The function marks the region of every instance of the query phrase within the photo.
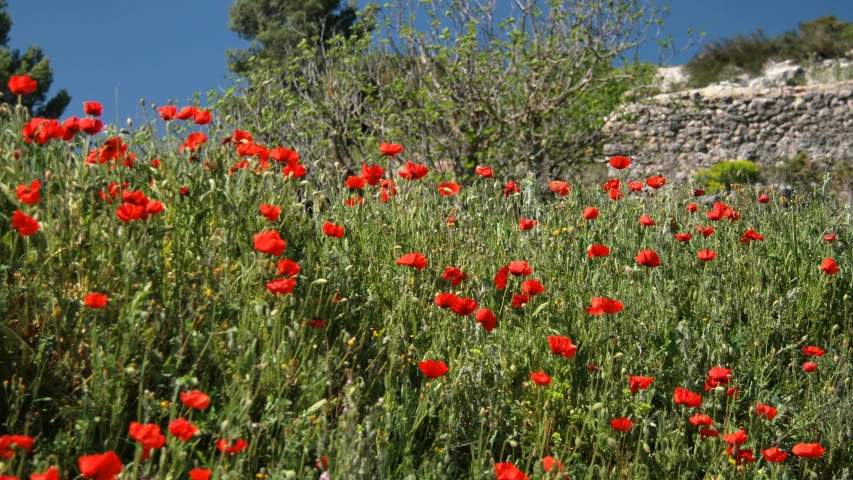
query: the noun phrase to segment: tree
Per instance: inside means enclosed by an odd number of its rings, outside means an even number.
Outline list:
[[[356,10],[353,4],[345,4],[343,0],[236,0],[230,11],[229,27],[241,38],[252,42],[248,49],[236,49],[228,51],[228,61],[231,69],[238,73],[245,73],[248,69],[248,59],[253,56],[280,62],[286,58],[289,51],[304,39],[314,42],[324,41],[338,34],[349,35],[356,20]]]
[[[30,46],[23,54],[18,49],[13,50],[8,47],[9,33],[13,23],[6,9],[6,0],[0,0],[0,94],[0,103],[17,104],[17,97],[8,90],[8,80],[13,76],[26,74],[38,82],[38,87],[35,92],[22,98],[22,103],[33,115],[48,118],[58,118],[70,102],[71,98],[66,90],[62,89],[51,99],[47,101],[47,93],[52,84],[53,71],[50,65],[50,61],[39,46]]]

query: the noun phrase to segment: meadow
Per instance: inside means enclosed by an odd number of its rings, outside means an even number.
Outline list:
[[[825,188],[788,197],[742,184],[730,191],[702,192],[703,184],[672,185],[661,175],[638,177],[627,157],[609,158],[611,176],[591,186],[564,179],[509,178],[485,165],[464,181],[441,169],[441,162],[381,138],[362,168],[350,171],[324,158],[302,158],[286,145],[258,145],[250,129],[195,107],[148,107],[157,116],[137,126],[102,125],[100,105],[93,101],[65,121],[33,119],[20,107],[0,112],[0,360],[0,479],[277,479],[849,478],[853,464],[851,398],[851,210]]]

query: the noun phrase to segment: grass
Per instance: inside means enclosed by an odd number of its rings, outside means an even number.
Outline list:
[[[23,476],[57,465],[64,478],[78,478],[78,457],[115,451],[123,464],[122,478],[187,478],[191,468],[211,469],[214,478],[399,478],[406,479],[495,478],[495,463],[510,462],[534,479],[559,478],[543,471],[543,457],[554,456],[572,478],[826,478],[849,474],[853,461],[850,380],[851,215],[827,192],[784,199],[769,191],[770,203],[757,203],[758,192],[742,185],[723,200],[742,215],[739,221],[709,221],[707,204],[690,214],[692,185],[631,192],[614,202],[599,185],[577,185],[563,198],[532,178],[520,179],[521,192],[505,197],[503,180],[477,179],[452,197],[439,196],[436,184],[450,180],[435,172],[416,182],[398,178],[408,151],[393,159],[376,152],[373,162],[393,171],[399,193],[383,203],[374,187],[365,188],[363,207],[346,207],[345,178],[324,158],[302,158],[310,174],[302,179],[286,178],[275,163],[265,172],[253,158],[249,168],[228,172],[240,159],[233,143],[219,143],[235,130],[217,118],[207,128],[172,120],[158,137],[154,121],[139,128],[28,145],[22,140],[23,113],[2,119],[0,185],[0,311],[2,315],[0,433],[36,436],[34,448],[0,460],[0,473]],[[526,260],[547,290],[519,309],[511,305],[522,279],[511,275],[506,290],[497,290],[492,278],[512,260]],[[698,412],[711,416],[720,435],[744,429],[757,462],[736,465],[722,438],[702,439],[687,419]],[[124,182],[165,206],[163,212],[125,223],[116,214],[122,199],[98,194]],[[475,300],[499,317],[493,332],[432,302],[436,294],[449,292]],[[138,157],[131,169],[117,161],[88,165],[83,153],[118,135]],[[159,424],[167,442],[142,462],[142,445],[128,435],[131,422]],[[759,451],[775,446],[789,452],[799,442],[821,444],[827,451],[817,460],[790,455],[783,464],[767,463]],[[292,294],[273,295],[266,287],[284,257],[302,266]],[[272,229],[288,243],[281,257],[256,251],[252,235]],[[594,296],[618,299],[625,308],[616,314],[595,316],[585,311]],[[41,230],[26,238],[9,225],[16,209],[38,219]],[[548,335],[568,335],[579,348],[573,359],[550,353]],[[199,153],[178,153],[189,132],[204,130],[211,139]],[[194,388],[211,396],[210,406],[200,411],[184,406],[179,395]],[[730,383],[705,391],[707,371],[718,365],[733,370]],[[165,431],[178,418],[187,418],[200,432],[186,442]],[[417,365],[426,358],[446,362],[450,371],[437,379],[425,378]],[[23,206],[14,189],[41,180],[41,201]],[[676,386],[702,395],[701,409],[673,404]],[[423,271],[395,264],[400,255],[421,252],[429,262]],[[656,269],[638,265],[633,257],[646,248],[655,250],[663,261]],[[248,448],[232,455],[216,451],[217,440],[245,440]],[[469,277],[456,288],[441,276],[446,266],[456,266]],[[654,376],[650,388],[631,393],[626,375]],[[109,295],[105,308],[87,308],[83,300],[90,291]],[[281,207],[281,218],[271,222],[258,213],[261,203]],[[757,401],[779,411],[772,421],[753,413]],[[841,272],[828,276],[819,268],[825,257],[835,258]],[[322,234],[327,221],[346,227],[341,239]],[[610,247],[607,258],[587,258],[591,243]],[[537,386],[529,375],[542,370],[554,379],[548,386]],[[801,349],[810,344],[826,350],[826,356],[806,358]],[[629,417],[634,427],[617,433],[609,421]],[[738,242],[748,228],[762,234],[765,241]],[[601,216],[589,221],[580,214],[588,206],[598,207]],[[698,261],[697,250],[716,251],[711,262]],[[538,221],[531,230],[519,230],[521,217]],[[658,223],[645,228],[637,221],[645,213]],[[802,371],[807,359],[819,364],[814,374]],[[707,224],[716,230],[706,239],[696,229]],[[694,234],[689,243],[675,240],[678,231]],[[636,180],[629,168],[618,175],[623,181]],[[822,235],[838,234],[831,244]]]

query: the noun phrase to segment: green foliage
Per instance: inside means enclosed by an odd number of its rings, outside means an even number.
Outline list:
[[[690,87],[700,88],[722,80],[733,80],[740,74],[758,75],[768,61],[796,60],[801,62],[816,58],[838,58],[853,49],[853,25],[832,15],[801,23],[797,31],[789,31],[775,37],[767,37],[760,28],[746,35],[740,33],[734,37],[708,43],[684,67],[690,78],[688,83]]]
[[[696,171],[696,181],[701,185],[705,185],[707,189],[711,190],[724,189],[731,190],[733,185],[754,183],[759,178],[759,168],[755,163],[745,160],[740,160],[736,161],[730,161],[718,162],[707,169]]]
[[[12,50],[7,46],[8,36],[12,23],[7,11],[5,0],[0,0],[0,95],[0,104],[17,104],[18,98],[8,90],[8,81],[13,76],[27,74],[38,82],[37,91],[22,98],[22,105],[28,108],[34,115],[47,118],[59,118],[70,102],[71,97],[65,89],[61,89],[55,96],[47,101],[47,93],[53,82],[53,71],[48,60],[39,46],[31,46],[23,53],[16,49]]]

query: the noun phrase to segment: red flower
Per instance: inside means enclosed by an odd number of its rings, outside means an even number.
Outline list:
[[[393,158],[404,150],[403,146],[397,144],[393,144],[385,142],[380,143],[380,151],[383,155],[390,156]]]
[[[584,309],[592,315],[614,314],[619,312],[624,308],[624,304],[617,300],[610,299],[603,297],[593,297],[591,300],[591,306]]]
[[[142,424],[135,422],[131,422],[129,428],[129,435],[140,443],[143,447],[143,453],[141,460],[149,458],[151,449],[160,449],[165,443],[165,437],[161,432],[159,425],[155,424]]]
[[[705,195],[705,190],[703,189],[696,189],[691,193],[696,197]]]
[[[677,387],[674,392],[674,403],[677,404],[684,405],[691,408],[697,408],[701,407],[702,399],[700,395],[683,388]]]
[[[60,480],[59,470],[55,467],[50,467],[48,470],[42,473],[34,473],[30,475],[30,480]]]
[[[88,294],[84,296],[84,303],[87,307],[95,309],[99,309],[103,308],[106,304],[109,298],[107,295],[94,292]]]
[[[754,413],[765,416],[767,419],[772,421],[778,413],[777,409],[765,404],[757,403],[755,408]]]
[[[697,256],[701,261],[705,262],[712,261],[718,255],[714,251],[706,249],[701,251],[697,252]]]
[[[749,438],[744,429],[741,429],[735,432],[723,435],[724,441],[730,445],[734,446],[738,446],[744,444]]]
[[[364,178],[355,176],[349,176],[345,183],[347,188],[352,189],[362,189],[365,187],[366,181]]]
[[[326,221],[322,228],[324,234],[328,236],[333,237],[340,239],[344,236],[344,227],[333,224],[330,222]]]
[[[179,189],[181,197],[182,196],[189,196],[190,192],[188,188],[189,187],[183,186]]]
[[[661,260],[654,250],[644,250],[639,252],[635,259],[639,264],[652,268],[657,267],[661,264]]]
[[[291,294],[296,284],[296,279],[292,278],[282,279],[284,278],[279,278],[266,283],[266,288],[272,293],[276,295],[283,294]]]
[[[753,457],[753,449],[741,449],[734,447],[730,446],[727,450],[727,454],[734,457],[735,463],[739,466],[744,460],[748,463],[752,463],[757,460]]]
[[[37,179],[32,181],[28,188],[25,184],[18,185],[15,191],[19,201],[27,205],[33,205],[38,203],[41,198],[39,191],[42,183]]]
[[[821,457],[825,452],[825,448],[818,443],[803,443],[801,442],[794,446],[791,451],[793,454],[799,457],[812,458],[812,459]]]
[[[528,294],[532,296],[538,295],[544,292],[546,289],[539,281],[530,279],[522,282],[520,289],[522,293]]]
[[[418,365],[423,374],[428,378],[433,379],[438,378],[446,374],[449,370],[448,366],[444,362],[428,359],[418,364]]]
[[[625,417],[621,417],[614,419],[610,420],[611,427],[616,431],[621,432],[625,432],[630,430],[633,426],[633,422],[629,419]]]
[[[565,182],[556,180],[549,182],[548,186],[552,191],[558,195],[562,196],[566,196],[571,191],[571,187]]]
[[[624,198],[624,194],[621,191],[613,189],[615,190],[609,190],[608,193],[610,199],[615,200],[622,200],[620,199]]]
[[[603,245],[590,245],[587,250],[588,258],[599,257],[605,257],[610,254],[610,249]]]
[[[439,194],[443,196],[454,196],[458,194],[462,187],[463,186],[451,182],[446,183],[442,183],[437,186]]]
[[[731,397],[733,396],[737,399],[739,393],[741,389],[736,387],[729,387],[726,392],[727,397]]]
[[[305,166],[298,164],[293,166],[289,165],[283,167],[282,172],[285,177],[300,178],[306,175],[307,172]]]
[[[498,290],[503,290],[506,286],[508,278],[509,267],[505,266],[500,268],[494,277],[494,281],[495,285]]]
[[[177,112],[177,107],[173,105],[166,105],[157,109],[161,117],[164,121],[168,121],[173,120]]]
[[[268,220],[272,222],[279,220],[281,209],[276,206],[266,204],[262,204],[259,208],[260,214]]]
[[[646,184],[650,187],[656,189],[660,188],[666,184],[666,179],[661,176],[652,176],[647,179]]]
[[[26,75],[20,75],[18,76],[12,76],[8,82],[8,87],[11,93],[15,95],[25,95],[33,93],[37,90],[37,81]]]
[[[763,194],[758,197],[758,202],[761,203],[767,203],[770,201],[770,197],[767,195]]]
[[[78,457],[78,467],[82,475],[86,478],[90,478],[96,480],[114,480],[117,475],[122,471],[123,466],[120,459],[116,453],[111,450],[103,454],[100,454]]]
[[[706,213],[707,218],[714,221],[718,221],[724,218],[734,221],[740,220],[740,215],[734,210],[730,207],[720,202],[715,202],[712,211]]]
[[[269,153],[270,158],[277,162],[282,163],[286,163],[289,167],[296,167],[300,160],[298,153],[290,149],[282,147],[274,147]]]
[[[193,390],[189,392],[180,392],[180,399],[184,406],[194,409],[201,410],[205,410],[209,406],[211,399],[207,394],[197,390]]]
[[[691,424],[695,426],[710,426],[713,424],[713,420],[710,416],[699,413],[697,413],[688,419]]]
[[[627,183],[628,189],[634,192],[638,192],[642,190],[644,186],[643,182],[636,181],[632,181]]]
[[[369,166],[365,163],[362,165],[361,176],[368,185],[374,186],[378,185],[381,178],[385,171],[383,167],[376,165]]]
[[[480,176],[484,178],[493,178],[494,174],[494,173],[493,169],[487,166],[483,166],[475,169],[475,174]]]
[[[345,200],[345,205],[349,207],[355,207],[363,205],[365,199],[361,196],[356,195]]]
[[[248,444],[241,438],[232,444],[224,439],[218,440],[216,444],[217,449],[222,453],[232,455],[238,453],[248,447]]]
[[[85,133],[89,135],[95,135],[103,130],[103,122],[99,119],[84,118],[84,119],[79,120],[78,125],[80,129]]]
[[[503,463],[496,463],[494,466],[496,476],[496,480],[530,480],[524,473],[509,462],[505,462]]]
[[[198,427],[189,422],[184,418],[178,418],[170,423],[168,427],[170,434],[184,441],[189,441],[199,431]]]
[[[578,349],[577,345],[574,345],[569,337],[561,336],[548,336],[547,340],[552,353],[563,356],[564,358],[570,359],[574,357]]]
[[[34,235],[40,228],[40,224],[33,218],[25,214],[21,210],[16,210],[13,215],[11,225],[15,229],[24,237]]]
[[[714,233],[714,228],[711,226],[707,226],[703,227],[701,226],[697,226],[697,231],[701,233],[704,237],[708,237]]]
[[[594,207],[586,207],[583,212],[583,217],[588,220],[596,219],[599,215],[599,210]]]
[[[181,146],[180,145],[179,152],[182,154],[184,150],[188,150],[191,152],[198,150],[206,143],[208,139],[207,135],[202,132],[195,132],[190,134],[189,134],[187,138]]]
[[[524,294],[522,295],[518,294],[514,294],[512,300],[512,304],[514,308],[518,308],[522,307],[528,303],[529,303],[532,298],[532,296],[528,294]]]
[[[181,109],[175,116],[177,119],[186,121],[193,117],[198,112],[198,108],[194,106],[188,106]]]
[[[200,468],[196,468],[189,471],[190,480],[209,480],[212,475],[212,471],[208,469]]]
[[[127,203],[122,205],[116,210],[116,215],[123,223],[127,223],[131,221],[142,219],[145,214],[145,207],[141,205]]]
[[[467,316],[474,312],[478,307],[478,302],[472,299],[466,298],[457,298],[457,300],[448,307],[454,312],[462,316]]]
[[[831,234],[824,234],[823,239],[824,237],[825,241],[830,242],[830,243],[836,240],[837,236],[837,234],[833,234],[835,233]]]
[[[397,259],[396,264],[400,265],[409,266],[421,271],[427,266],[427,259],[419,253],[415,252],[413,253],[406,254]]]
[[[399,176],[407,180],[411,181],[420,179],[427,175],[429,171],[427,167],[423,165],[415,164],[411,162],[407,162],[403,170],[398,173]]]
[[[731,375],[731,369],[724,368],[719,366],[715,366],[708,371],[708,378],[712,379],[716,382],[720,384],[726,384],[730,381]]]
[[[822,262],[820,266],[820,270],[821,270],[827,275],[833,275],[838,274],[839,268],[835,260],[830,257],[826,257]]]
[[[769,449],[762,450],[762,454],[766,461],[770,463],[780,463],[784,462],[788,455],[787,452],[783,451],[776,447],[773,447]]]
[[[459,301],[459,297],[451,293],[441,293],[436,295],[434,299],[434,303],[441,308],[450,308]]]
[[[689,203],[686,208],[688,212],[692,213],[696,213],[698,210],[698,206],[694,203]]]
[[[533,273],[533,269],[530,267],[526,261],[513,261],[508,264],[508,270],[512,275],[517,276],[527,276]]]
[[[544,472],[550,472],[553,468],[557,472],[563,471],[564,467],[562,463],[558,460],[551,456],[547,456],[542,459],[543,466]]]
[[[482,308],[477,312],[475,316],[475,320],[485,329],[490,332],[495,328],[497,322],[497,318],[493,312],[487,308]]]
[[[257,251],[277,256],[282,254],[286,247],[286,242],[282,239],[277,231],[269,230],[253,235],[254,247]]]
[[[620,156],[614,156],[609,160],[609,164],[614,168],[621,170],[626,168],[631,165],[631,161],[628,157]]]
[[[296,263],[288,259],[278,261],[277,268],[276,276],[280,276],[293,277],[297,276],[301,272],[301,267]]]
[[[309,320],[309,325],[313,328],[322,328],[325,324],[325,320],[323,319],[317,318],[313,318]]]
[[[539,223],[537,221],[523,218],[520,218],[519,223],[519,229],[523,231],[535,228],[533,227]]]
[[[764,237],[756,232],[752,229],[748,229],[739,240],[740,243],[749,243],[752,241],[757,240],[762,242],[764,241]]]
[[[815,363],[811,362],[804,362],[803,367],[803,371],[807,373],[812,373],[818,370],[818,365]]]
[[[804,355],[809,356],[814,356],[821,357],[825,354],[824,350],[812,345],[813,346],[806,346],[802,347],[802,351]]]
[[[639,219],[639,223],[644,226],[646,227],[651,226],[655,226],[656,222],[647,215],[643,214]]]
[[[610,179],[603,184],[603,190],[606,192],[614,190],[619,190],[621,187],[621,181],[618,179]]]
[[[457,286],[469,277],[456,267],[446,267],[444,272],[441,277],[450,281],[453,286]]]
[[[19,449],[22,449],[31,452],[34,444],[35,438],[33,437],[22,435],[2,435],[0,438],[0,460],[14,458],[15,452],[12,448],[13,446]]]
[[[692,238],[692,234],[688,233],[677,233],[676,235],[675,233],[675,238],[680,242],[689,242]]]
[[[193,122],[198,125],[208,125],[211,121],[211,112],[207,110],[198,110],[193,116]]]
[[[716,430],[712,429],[700,428],[698,431],[703,440],[708,437],[712,437],[717,438],[719,437],[719,433]]]
[[[639,389],[646,389],[654,382],[654,377],[634,376],[627,376],[629,383],[629,388],[632,393],[637,393]]]
[[[457,220],[455,217],[448,217],[445,221],[447,225],[455,225]]]
[[[540,371],[541,372],[534,372],[530,373],[530,377],[536,385],[545,386],[549,385],[552,381],[552,377],[551,377],[544,372]]]
[[[84,102],[84,112],[88,115],[97,116],[101,116],[103,108],[102,104],[98,102]]]

